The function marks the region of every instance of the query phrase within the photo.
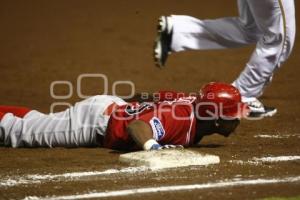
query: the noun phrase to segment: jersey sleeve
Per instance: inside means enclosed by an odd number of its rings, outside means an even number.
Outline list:
[[[163,121],[162,121],[158,115],[157,117],[154,111],[150,111],[152,112],[149,112],[139,115],[137,119],[142,121],[149,125],[151,128],[153,135],[153,139],[154,139],[159,142],[165,135],[166,133],[164,126],[164,125]]]

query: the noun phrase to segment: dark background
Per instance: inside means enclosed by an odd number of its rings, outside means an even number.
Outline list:
[[[59,102],[74,103],[82,99],[77,95],[77,79],[80,74],[91,73],[107,75],[109,94],[114,82],[122,80],[130,80],[135,84],[137,93],[144,92],[150,93],[163,89],[169,89],[187,92],[198,91],[202,84],[212,81],[221,81],[231,83],[243,69],[250,56],[254,46],[238,49],[207,51],[194,51],[179,53],[170,57],[166,68],[162,70],[155,67],[152,57],[152,49],[155,36],[157,19],[160,15],[177,14],[191,15],[203,19],[237,15],[236,0],[154,0],[150,1],[130,0],[25,0],[0,0],[0,104],[21,105],[48,112],[52,103]],[[204,139],[202,147],[194,150],[219,155],[221,159],[221,165],[189,171],[182,170],[131,177],[112,177],[104,180],[100,179],[31,185],[6,188],[0,187],[0,199],[23,198],[29,195],[45,196],[50,195],[84,193],[95,190],[99,191],[158,185],[204,183],[227,178],[231,179],[239,174],[241,178],[265,178],[294,175],[299,176],[299,161],[280,164],[268,164],[260,166],[246,166],[229,163],[230,159],[244,160],[265,156],[300,155],[299,141],[300,127],[300,110],[299,101],[300,97],[299,80],[300,68],[299,64],[300,42],[299,34],[297,34],[294,50],[290,58],[276,73],[272,83],[267,89],[262,99],[264,103],[278,108],[278,113],[274,117],[258,121],[243,121],[236,134],[227,139],[215,136]],[[0,179],[7,176],[22,175],[33,173],[45,174],[50,173],[54,174],[78,171],[103,170],[119,167],[118,153],[112,153],[108,150],[90,149],[22,149],[0,148]],[[191,198],[230,199],[260,198],[267,196],[291,196],[299,194],[299,184],[293,184],[257,186],[225,189],[175,193],[170,196],[161,194],[148,195],[146,199],[169,198],[174,199]],[[73,94],[71,98],[60,100],[52,98],[50,94],[50,86],[53,81],[70,81],[73,85]],[[99,79],[89,79],[82,82],[82,92],[87,95],[103,94],[103,81]],[[256,134],[295,135],[284,139],[265,139],[255,138]],[[54,94],[66,96],[69,92],[67,85],[56,85]],[[130,88],[123,86],[118,88],[118,95],[129,95]],[[299,28],[299,2],[296,0],[297,26]],[[62,106],[55,109],[60,110],[66,108]],[[143,195],[135,198],[145,199]]]
[[[146,1],[130,0],[126,1],[114,0],[109,1],[97,0],[62,0],[46,1],[32,0],[26,1],[0,0],[0,61],[1,77],[0,82],[1,104],[23,105],[39,109],[48,113],[51,103],[58,101],[50,96],[50,85],[53,81],[68,80],[74,85],[72,99],[63,100],[72,103],[81,99],[77,97],[76,88],[77,78],[80,74],[89,73],[100,73],[108,76],[110,91],[114,81],[127,80],[133,81],[136,87],[136,92],[152,92],[162,89],[171,89],[189,92],[198,90],[201,85],[210,81],[217,81],[232,82],[240,73],[250,56],[253,47],[227,50],[185,52],[170,57],[167,68],[163,70],[155,69],[152,57],[152,47],[156,32],[156,26],[157,18],[163,14],[182,14],[191,15],[202,19],[236,15],[237,11],[235,0],[219,1],[221,0],[201,1],[190,0],[184,1]],[[266,90],[265,97],[272,99],[286,98],[288,100],[300,95],[295,91],[298,84],[297,78],[299,43],[297,38],[294,52],[289,60],[276,74],[273,85]],[[82,92],[88,95],[103,94],[103,81],[99,79],[86,79],[82,84]],[[55,89],[56,95],[66,95],[68,91],[65,85],[56,85]],[[118,87],[118,94],[125,95],[130,93],[130,87]]]

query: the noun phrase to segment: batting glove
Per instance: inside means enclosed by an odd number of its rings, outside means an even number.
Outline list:
[[[156,140],[152,139],[149,140],[145,143],[143,147],[145,151],[146,150],[161,150],[166,149],[181,148],[179,149],[185,148],[181,145],[160,145]]]
[[[185,148],[181,145],[165,145],[155,144],[151,146],[150,150],[157,150],[172,149],[176,149],[174,148],[178,149],[182,149]]]

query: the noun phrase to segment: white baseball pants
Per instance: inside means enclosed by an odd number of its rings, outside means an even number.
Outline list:
[[[19,147],[74,147],[97,146],[96,135],[97,134],[104,136],[108,124],[109,116],[103,114],[108,106],[114,103],[118,105],[124,105],[126,102],[119,98],[114,96],[98,95],[87,99],[81,102],[77,103],[72,107],[62,112],[47,115],[36,111],[31,111],[23,118],[19,118],[10,113],[6,113],[0,123],[0,134],[4,135],[4,146]]]
[[[245,68],[233,83],[240,91],[243,97],[259,97],[262,93],[265,85],[270,81],[275,70],[287,59],[291,52],[294,44],[296,27],[295,22],[295,13],[294,0],[238,0],[238,7],[240,16],[236,17],[223,18],[214,20],[201,20],[188,16],[183,16],[171,15],[171,21],[173,24],[173,34],[171,47],[172,51],[177,52],[188,50],[221,49],[239,47],[250,44],[256,44],[256,47],[252,55]]]

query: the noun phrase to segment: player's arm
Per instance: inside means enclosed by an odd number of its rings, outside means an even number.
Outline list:
[[[178,147],[182,148],[182,146],[174,145],[160,145],[157,141],[153,139],[153,133],[151,128],[148,124],[143,121],[139,120],[136,120],[132,122],[127,126],[127,132],[132,138],[136,143],[137,145],[145,150],[157,150],[161,149],[174,148]]]
[[[127,127],[127,132],[132,138],[136,143],[137,145],[145,150],[150,150],[153,145],[161,146],[153,139],[153,135],[151,127],[146,123],[144,121],[138,120],[133,120]]]

